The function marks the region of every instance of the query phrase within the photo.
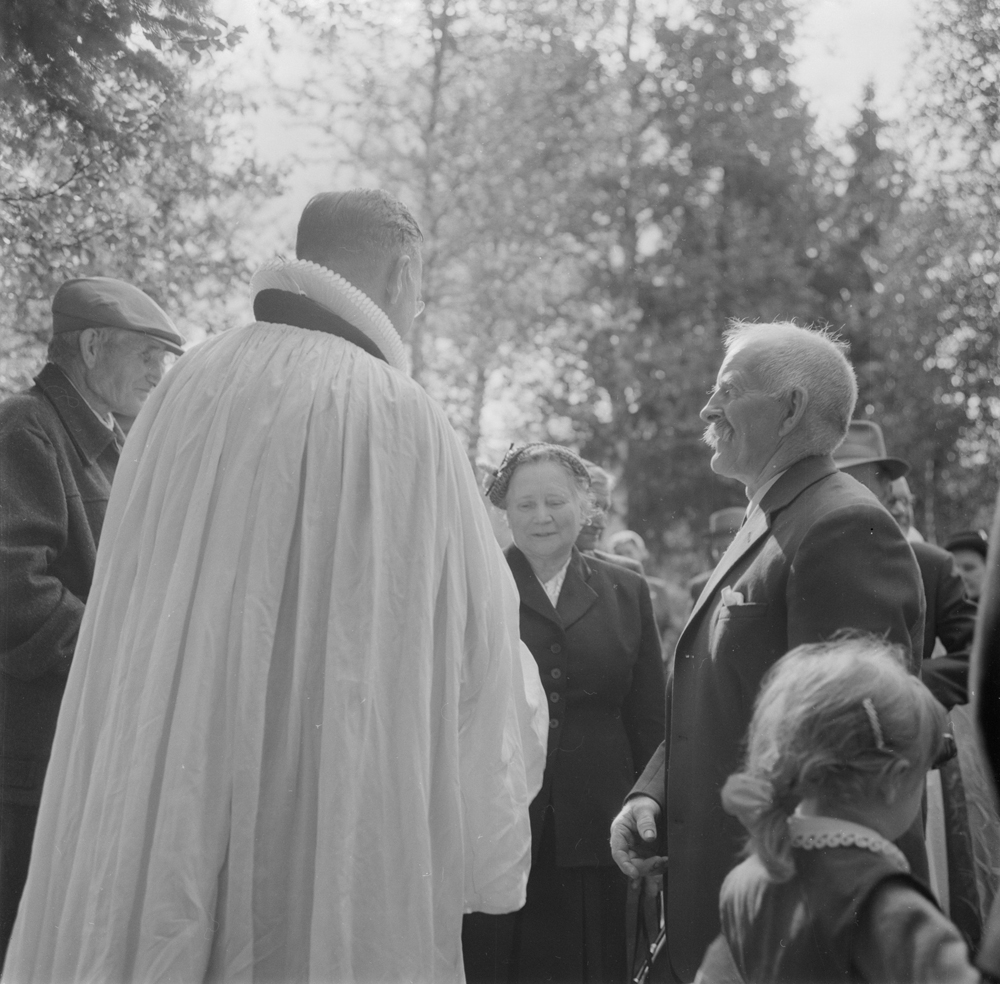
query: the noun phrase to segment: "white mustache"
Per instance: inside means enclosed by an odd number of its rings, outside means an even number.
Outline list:
[[[702,440],[713,450],[717,450],[720,440],[724,437],[728,438],[732,436],[734,432],[730,426],[723,421],[717,421],[708,425],[703,433]]]

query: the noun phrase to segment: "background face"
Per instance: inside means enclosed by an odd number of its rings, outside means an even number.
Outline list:
[[[567,469],[555,462],[541,461],[520,466],[513,475],[507,493],[507,518],[515,543],[530,561],[548,563],[568,558],[583,524],[580,496]]]
[[[136,416],[153,388],[157,385],[173,356],[162,344],[148,336],[137,332],[109,329],[105,329],[105,334],[100,346],[98,357],[88,380],[90,387],[110,408],[112,412],[132,417]]]
[[[976,600],[980,597],[982,585],[986,570],[986,564],[984,559],[977,551],[965,549],[957,549],[952,551],[955,562],[966,586],[966,592],[971,599]]]
[[[912,527],[914,520],[914,498],[904,477],[891,482],[889,495],[885,504],[904,532],[908,531]]]

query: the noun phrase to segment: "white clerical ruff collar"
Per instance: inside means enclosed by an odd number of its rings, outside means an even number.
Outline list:
[[[405,373],[409,374],[409,359],[401,338],[388,317],[365,293],[331,270],[310,261],[302,260],[289,261],[274,259],[263,266],[252,277],[250,287],[251,301],[263,290],[278,290],[306,296],[353,326],[369,338],[384,356],[389,365]]]

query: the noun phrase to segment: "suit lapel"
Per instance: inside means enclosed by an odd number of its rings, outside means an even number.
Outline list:
[[[519,592],[520,601],[540,615],[556,624],[560,624],[560,619],[524,554],[516,546],[510,545],[505,552]]]
[[[587,583],[591,575],[591,569],[580,553],[574,548],[558,600],[556,609],[552,606],[542,586],[523,553],[516,546],[512,545],[506,549],[506,556],[519,591],[520,601],[538,614],[565,629],[582,617],[596,602],[598,595]]]
[[[714,570],[699,597],[688,619],[689,623],[694,619],[732,567],[766,535],[770,527],[769,516],[762,510],[757,510],[753,516],[742,526]]]
[[[574,546],[565,579],[558,600],[556,610],[565,629],[582,617],[597,601],[597,594],[587,583],[591,575],[591,568]]]
[[[806,457],[790,466],[767,492],[761,501],[760,508],[741,528],[718,564],[694,606],[687,623],[691,623],[705,605],[719,584],[744,555],[753,548],[768,533],[773,515],[788,506],[804,489],[838,470],[830,455]]]

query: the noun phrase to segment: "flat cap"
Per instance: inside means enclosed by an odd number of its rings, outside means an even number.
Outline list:
[[[52,301],[53,335],[82,329],[108,327],[145,334],[159,340],[171,353],[183,354],[183,339],[166,313],[147,295],[135,286],[120,280],[104,277],[69,279],[59,287]]]

